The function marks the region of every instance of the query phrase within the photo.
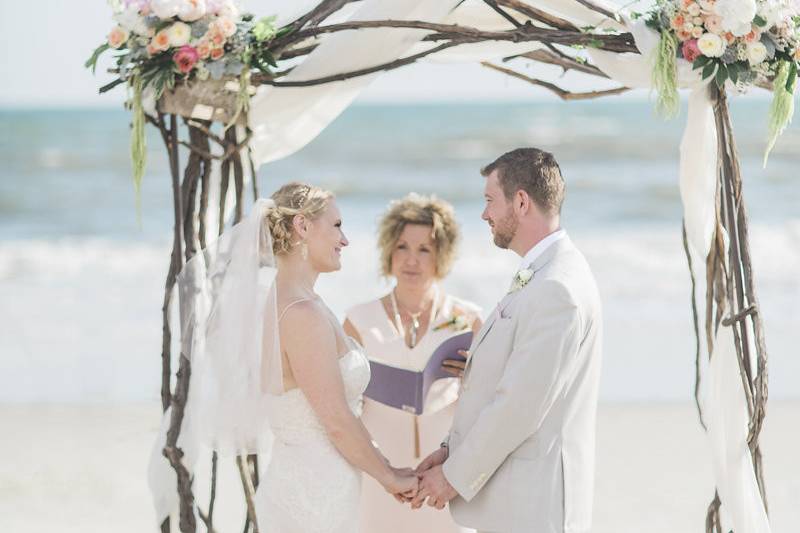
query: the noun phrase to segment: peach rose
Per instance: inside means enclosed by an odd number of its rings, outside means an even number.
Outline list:
[[[206,42],[201,42],[197,45],[196,49],[198,53],[200,59],[207,59],[211,53],[211,49],[210,45]]]
[[[756,42],[760,40],[760,33],[758,29],[754,26],[750,33],[746,34],[744,38],[747,43],[752,43]]]
[[[235,34],[237,30],[236,25],[231,19],[227,18],[220,18],[216,21],[216,25],[219,30],[225,37],[229,37]]]
[[[164,29],[156,33],[156,34],[151,41],[153,48],[159,51],[165,51],[169,49],[170,45],[170,39],[168,31]]]
[[[671,24],[673,29],[677,30],[681,29],[684,25],[686,21],[685,17],[681,14],[678,14],[672,19]]]
[[[710,15],[705,18],[704,24],[707,30],[712,33],[719,35],[723,33],[722,26],[722,19],[717,15]]]
[[[210,56],[212,60],[217,60],[224,56],[224,48],[213,48],[210,53]]]
[[[129,37],[129,32],[120,26],[115,26],[111,31],[108,36],[108,43],[112,48],[119,49],[122,45],[126,43]]]

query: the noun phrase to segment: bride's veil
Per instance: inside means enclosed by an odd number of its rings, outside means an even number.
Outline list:
[[[194,431],[198,441],[224,455],[256,453],[265,445],[263,441],[268,432],[266,416],[264,410],[264,392],[280,393],[282,388],[282,369],[276,311],[276,294],[274,283],[276,268],[270,233],[264,217],[274,206],[273,200],[259,199],[248,216],[222,235],[219,239],[189,260],[178,277],[181,305],[180,316],[183,342],[182,353],[190,359],[192,375],[189,393]]]
[[[181,353],[191,361],[191,376],[184,419],[178,444],[184,451],[184,461],[191,472],[201,444],[222,456],[268,453],[273,439],[268,426],[266,407],[267,395],[283,393],[282,373],[275,284],[276,264],[266,217],[275,204],[271,199],[258,199],[249,215],[188,261],[177,277],[179,301],[179,330],[172,324],[173,332],[181,332]],[[159,521],[175,509],[175,474],[161,453],[164,446],[171,408],[164,415],[160,434],[152,453],[148,476]]]

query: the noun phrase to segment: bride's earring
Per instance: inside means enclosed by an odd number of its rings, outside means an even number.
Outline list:
[[[300,250],[301,256],[304,261],[307,261],[308,257],[308,247],[306,242],[304,241],[299,241],[293,244],[296,245],[294,246],[300,245]]]

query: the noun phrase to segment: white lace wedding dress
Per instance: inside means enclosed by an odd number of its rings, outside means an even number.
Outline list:
[[[268,407],[270,426],[275,438],[270,462],[256,495],[256,508],[260,533],[354,533],[358,531],[359,504],[361,484],[361,472],[347,462],[332,444],[302,391],[296,388],[282,394],[269,396]],[[361,414],[363,393],[370,380],[369,362],[360,348],[354,347],[339,360],[348,405],[357,417]]]

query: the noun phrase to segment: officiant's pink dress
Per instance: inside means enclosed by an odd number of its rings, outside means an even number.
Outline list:
[[[454,377],[438,380],[432,385],[426,400],[423,414],[419,416],[381,404],[365,397],[361,419],[384,455],[388,458],[393,466],[414,468],[429,454],[438,448],[450,429],[459,393],[460,380]],[[446,295],[441,307],[429,328],[414,348],[408,348],[379,300],[374,300],[349,309],[346,316],[360,335],[366,354],[370,360],[416,371],[423,370],[433,352],[444,340],[466,330],[451,326],[434,331],[435,327],[449,321],[456,315],[461,315],[468,330],[480,314],[480,309],[472,303]],[[379,483],[365,475],[362,485],[360,533],[445,533],[466,531],[453,522],[447,509],[440,511],[426,505],[415,511],[407,505],[400,505]]]

